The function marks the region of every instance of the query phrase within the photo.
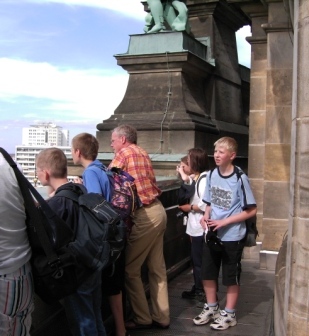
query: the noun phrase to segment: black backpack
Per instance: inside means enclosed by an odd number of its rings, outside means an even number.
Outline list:
[[[257,216],[255,215],[245,221],[246,225],[246,235],[244,239],[245,239],[245,246],[248,247],[256,246],[256,239],[259,234],[258,235],[257,222]],[[235,166],[234,165],[237,177],[237,180],[240,181],[242,190],[244,195],[244,204],[247,204],[245,189],[243,183],[243,181],[241,177],[244,173],[239,167]],[[215,168],[210,171],[209,179],[209,183],[210,183],[212,174]]]
[[[26,222],[29,241],[32,251],[31,261],[35,291],[40,298],[47,303],[53,303],[64,297],[74,293],[85,280],[95,271],[102,270],[116,260],[124,246],[126,237],[125,227],[119,215],[109,203],[99,194],[91,193],[87,194],[83,186],[77,187],[80,193],[77,197],[79,204],[79,213],[78,230],[74,233],[71,229],[62,219],[57,216],[47,203],[20,171],[11,157],[4,149],[0,148],[1,152],[14,171],[24,199],[27,218]]]
[[[124,248],[126,240],[126,226],[118,213],[112,206],[101,194],[93,193],[87,193],[86,188],[82,185],[75,184],[73,190],[70,188],[66,189],[62,188],[54,197],[65,197],[77,203],[79,208],[78,223],[76,227],[76,237],[74,241],[69,244],[69,247],[77,257],[82,264],[95,270],[102,270],[116,261]],[[92,253],[87,253],[88,249]]]

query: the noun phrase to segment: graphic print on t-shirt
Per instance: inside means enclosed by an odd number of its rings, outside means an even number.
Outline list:
[[[211,189],[211,204],[216,206],[219,208],[226,210],[230,209],[232,201],[233,194],[231,190],[226,190],[222,188],[216,186],[212,186]]]

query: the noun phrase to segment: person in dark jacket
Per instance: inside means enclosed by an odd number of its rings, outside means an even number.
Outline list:
[[[64,307],[71,333],[75,336],[106,336],[106,332],[103,323],[101,311],[101,271],[96,271],[89,276],[78,289],[76,293],[68,296],[61,300]],[[48,148],[40,152],[36,158],[37,176],[43,186],[50,186],[55,191],[54,196],[48,200],[49,205],[59,217],[61,217],[76,233],[76,226],[78,223],[78,205],[71,200],[56,194],[65,189],[74,190],[74,184],[67,181],[67,160],[63,151],[57,148]]]

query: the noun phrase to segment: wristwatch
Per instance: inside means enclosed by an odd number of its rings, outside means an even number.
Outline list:
[[[191,206],[191,211],[195,211],[193,209],[193,203]]]

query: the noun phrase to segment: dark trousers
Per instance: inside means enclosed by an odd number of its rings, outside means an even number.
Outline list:
[[[203,291],[202,279],[201,274],[202,259],[203,251],[203,236],[192,237],[191,235],[191,257],[193,268],[193,272],[195,289]]]

